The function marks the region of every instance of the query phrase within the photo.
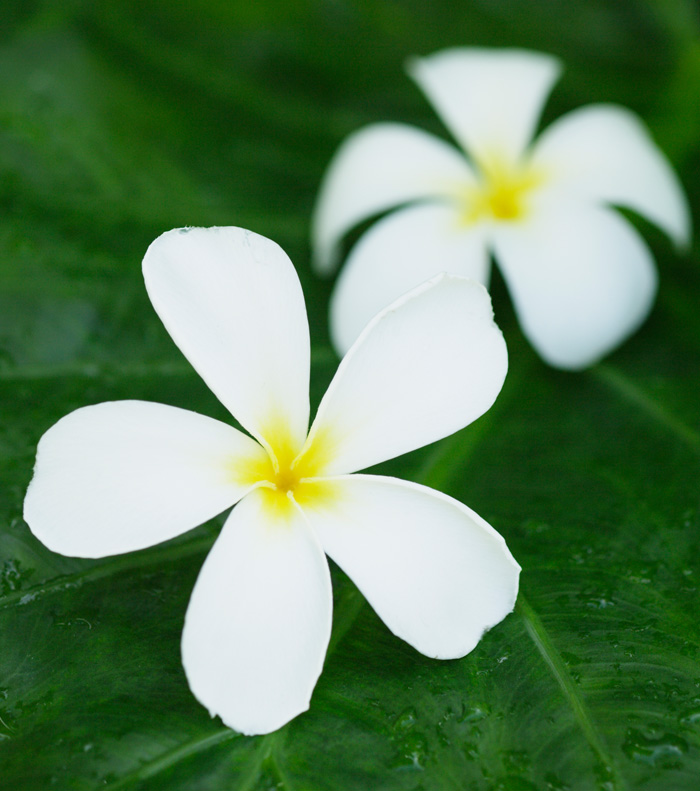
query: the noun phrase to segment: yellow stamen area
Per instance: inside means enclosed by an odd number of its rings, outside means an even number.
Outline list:
[[[337,497],[337,485],[320,477],[332,454],[332,444],[327,432],[317,432],[300,450],[282,421],[275,421],[265,427],[264,435],[269,448],[260,448],[260,453],[245,459],[237,459],[231,470],[237,483],[257,487],[271,516],[283,521],[294,512],[294,503],[311,508],[324,507]]]
[[[461,214],[461,222],[467,226],[484,219],[491,219],[499,221],[518,221],[527,217],[529,210],[529,200],[534,190],[541,185],[544,179],[543,173],[529,165],[517,165],[507,164],[495,157],[485,162],[481,162],[479,167],[480,175],[479,184],[475,187],[469,187],[461,197],[463,208]]]

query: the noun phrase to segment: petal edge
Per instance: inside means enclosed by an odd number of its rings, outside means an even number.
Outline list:
[[[270,521],[261,491],[251,492],[233,511],[200,571],[187,611],[182,638],[183,665],[193,694],[214,716],[218,714],[226,725],[249,736],[272,732],[308,708],[313,689],[322,669],[331,630],[332,598],[329,568],[322,548],[300,511],[293,506],[284,518],[277,512],[275,521]]]
[[[174,229],[161,235],[149,247],[142,263],[146,288],[154,308],[174,341],[217,397],[248,431],[263,443],[267,442],[272,421],[289,434],[291,443],[301,446],[307,433],[309,412],[309,333],[304,298],[296,271],[285,252],[274,242],[258,234],[236,227]]]
[[[321,184],[312,219],[312,243],[314,254],[314,267],[319,274],[328,274],[333,270],[337,261],[339,243],[344,234],[360,222],[388,209],[417,200],[439,199],[453,190],[456,183],[474,184],[474,176],[463,154],[443,140],[412,126],[396,123],[380,123],[363,128],[348,137],[333,157]]]
[[[425,655],[443,659],[458,658],[472,651],[486,630],[497,624],[513,609],[517,595],[520,567],[511,555],[501,535],[465,505],[430,488],[394,478],[362,474],[331,478],[338,497],[326,508],[305,507],[305,512],[328,554],[352,579],[391,631]]]
[[[507,352],[502,333],[494,323],[490,297],[482,285],[466,278],[443,273],[422,284],[387,307],[367,325],[342,361],[320,405],[307,441],[307,448],[323,447],[327,459],[321,474],[338,474],[356,471],[431,443],[460,429],[480,416],[492,405],[502,386],[507,370]]]
[[[664,155],[638,117],[625,108],[614,105],[599,104],[586,106],[570,112],[553,122],[542,134],[536,143],[533,153],[533,164],[551,171],[555,189],[565,191],[567,196],[597,202],[603,202],[632,209],[658,226],[682,249],[688,246],[691,235],[691,222],[689,206],[678,178]]]
[[[638,328],[651,309],[657,288],[656,268],[649,249],[633,226],[614,209],[582,204],[559,204],[519,228],[498,228],[494,237],[495,256],[505,279],[523,331],[542,358],[552,366],[577,371],[591,365],[618,346]]]
[[[334,346],[341,356],[346,353],[368,322],[385,307],[402,295],[442,271],[469,278],[488,285],[490,263],[483,232],[478,228],[461,229],[457,207],[447,204],[432,203],[415,205],[400,209],[381,219],[368,229],[353,247],[335,284],[330,303],[330,329]]]
[[[234,463],[242,458],[262,459],[266,454],[254,440],[228,425],[188,410],[143,401],[118,401],[83,407],[65,416],[44,434],[38,445],[36,468],[25,499],[24,514],[32,532],[53,551],[77,557],[102,557],[141,549],[168,540],[210,519],[235,503],[250,489],[251,484],[235,480]]]

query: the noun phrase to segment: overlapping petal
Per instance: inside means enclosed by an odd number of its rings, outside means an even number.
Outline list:
[[[543,170],[561,192],[594,202],[605,202],[632,209],[658,225],[680,246],[689,243],[691,228],[689,208],[678,179],[662,153],[637,117],[623,107],[595,105],[572,111],[549,126],[538,139],[533,154],[533,165]]]
[[[569,369],[578,369],[590,365],[615,347],[638,327],[649,311],[656,291],[657,278],[652,256],[640,236],[622,216],[610,209],[586,205],[555,205],[522,225],[497,229],[494,240],[495,255],[506,280],[524,332],[541,356],[552,365]]]
[[[494,324],[490,298],[483,285],[461,277],[442,274],[416,288],[388,307],[370,322],[343,360],[321,403],[309,436],[309,442],[317,448],[327,448],[328,460],[323,469],[324,474],[353,472],[420,447],[450,434],[476,419],[491,406],[502,386],[507,368],[507,352],[501,332]]]
[[[312,233],[316,268],[320,272],[330,272],[336,263],[338,244],[343,235],[361,221],[390,208],[413,201],[443,196],[454,189],[455,185],[474,184],[475,177],[461,152],[439,138],[407,125],[386,123],[372,125],[351,135],[340,148],[330,165],[322,183],[312,222]]]
[[[246,460],[259,461],[264,455],[263,449],[252,439],[224,423],[183,409],[141,401],[119,401],[85,407],[68,414],[45,433],[39,443],[34,476],[25,499],[24,516],[34,534],[52,550],[69,556],[101,557],[149,547],[180,534],[209,519],[237,502],[250,488],[251,483],[239,474]]]
[[[249,231],[233,227],[177,229],[163,234],[151,244],[144,259],[143,268],[146,286],[153,305],[174,341],[219,399],[249,432],[265,443],[271,422],[288,428],[292,445],[302,446],[308,426],[309,404],[308,396],[310,356],[308,326],[303,296],[297,275],[288,257],[276,243]]]
[[[321,671],[331,631],[332,597],[328,565],[320,544],[297,508],[271,509],[263,489],[252,492],[235,508],[201,569],[187,612],[182,641],[183,664],[193,693],[213,715],[218,714],[227,725],[247,735],[271,732],[308,708],[313,688]]]
[[[457,141],[461,143],[473,159],[483,163],[496,159],[511,164],[519,159],[532,139],[542,108],[561,69],[559,61],[551,56],[523,50],[507,49],[454,48],[440,51],[428,57],[415,59],[409,64],[409,73],[421,88]]]
[[[416,205],[396,211],[376,223],[364,234],[351,251],[336,284],[330,305],[331,335],[335,347],[342,355],[348,350],[370,319],[397,298],[441,271],[472,278],[484,284],[488,282],[490,263],[482,227],[464,226],[453,203]]]
[[[304,507],[304,511],[330,557],[348,574],[392,632],[428,656],[445,659],[463,656],[474,648],[485,631],[503,619],[513,608],[517,596],[519,568],[500,535],[475,513],[457,501],[431,489],[401,480],[371,475],[352,475],[331,479],[335,495],[328,506]]]

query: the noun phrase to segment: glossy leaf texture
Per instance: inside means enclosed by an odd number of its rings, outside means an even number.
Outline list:
[[[20,516],[38,439],[50,425],[73,408],[114,398],[143,398],[188,408],[225,420],[227,415],[176,350],[148,303],[139,268],[146,246],[162,231],[181,225],[238,224],[276,239],[297,264],[310,312],[314,407],[335,369],[325,318],[331,285],[311,276],[307,238],[315,191],[332,154],[346,134],[373,120],[405,121],[447,135],[402,69],[405,58],[453,45],[518,46],[550,51],[564,59],[566,71],[547,108],[545,121],[584,103],[615,100],[645,117],[674,162],[695,206],[700,196],[699,23],[693,2],[560,2],[372,3],[194,0],[186,5],[158,0],[55,3],[9,0],[0,9],[0,715],[0,764],[4,787],[26,791],[64,790],[284,791],[561,791],[694,790],[700,773],[700,629],[697,616],[700,569],[700,271],[697,248],[678,258],[654,229],[643,227],[659,263],[661,289],[651,319],[619,351],[589,371],[565,374],[548,369],[522,340],[501,281],[494,282],[494,306],[509,345],[510,370],[503,392],[490,412],[453,437],[380,468],[441,489],[474,508],[503,534],[524,571],[517,609],[461,661],[428,660],[390,634],[349,580],[334,566],[335,614],[330,650],[309,711],[269,737],[242,737],[211,718],[190,694],[180,660],[180,638],[187,602],[200,566],[221,525],[221,518],[161,547],[95,562],[54,556],[34,539]]]

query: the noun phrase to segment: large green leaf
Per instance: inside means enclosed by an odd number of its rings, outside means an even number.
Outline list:
[[[325,328],[329,286],[312,278],[308,265],[308,219],[322,170],[344,135],[370,120],[407,120],[442,134],[437,120],[400,70],[405,57],[456,44],[518,45],[556,52],[568,69],[547,110],[547,118],[584,102],[619,100],[648,118],[678,165],[691,197],[698,197],[700,30],[692,2],[410,2],[351,4],[343,2],[106,0],[100,4],[6,1],[0,9],[0,725],[0,771],[3,787],[18,789],[220,791],[387,789],[695,790],[700,773],[700,635],[697,588],[700,571],[700,312],[700,276],[695,255],[677,259],[653,229],[646,228],[659,260],[662,293],[648,324],[613,357],[585,373],[559,373],[544,366],[522,340],[500,281],[495,281],[494,305],[510,346],[511,369],[503,392],[491,412],[454,437],[384,466],[387,471],[436,486],[470,504],[502,533],[524,569],[518,608],[462,661],[428,660],[391,635],[347,578],[334,567],[335,611],[332,645],[309,712],[269,737],[244,738],[211,719],[190,693],[180,664],[179,639],[190,590],[222,520],[154,549],[96,562],[54,556],[34,539],[20,516],[38,438],[57,419],[75,407],[116,398],[142,398],[174,404],[226,419],[223,409],[178,354],[146,300],[138,265],[147,245],[161,231],[184,224],[238,224],[276,238],[297,262],[311,313],[315,402],[335,370]]]

